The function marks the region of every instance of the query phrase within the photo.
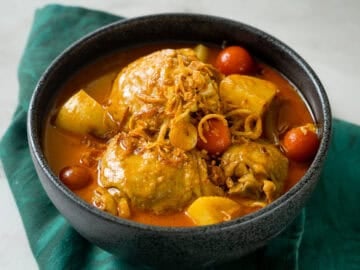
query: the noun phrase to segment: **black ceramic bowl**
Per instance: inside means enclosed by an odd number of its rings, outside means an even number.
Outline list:
[[[207,266],[232,260],[265,245],[267,241],[277,235],[293,221],[311,194],[318,180],[328,148],[331,129],[331,115],[327,96],[317,76],[307,63],[294,51],[277,39],[257,29],[241,23],[222,18],[202,15],[178,14],[163,14],[136,18],[117,22],[100,29],[85,37],[61,54],[46,71],[39,81],[30,105],[28,123],[28,138],[33,161],[42,184],[52,202],[78,232],[88,240],[126,260],[159,266],[177,266],[178,268]],[[42,147],[44,123],[47,113],[59,91],[60,85],[81,67],[108,52],[149,42],[160,42],[163,41],[187,41],[220,44],[225,40],[230,44],[241,44],[250,50],[253,55],[280,71],[298,88],[308,104],[320,129],[321,142],[318,152],[305,176],[290,190],[268,206],[252,214],[224,223],[210,226],[186,228],[160,227],[140,224],[113,216],[99,210],[81,200],[62,184],[47,164]]]

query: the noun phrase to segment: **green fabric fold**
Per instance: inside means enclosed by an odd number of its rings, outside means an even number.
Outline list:
[[[75,7],[68,7],[57,5],[49,5],[36,11],[32,28],[19,68],[18,76],[20,88],[18,105],[10,126],[0,142],[0,157],[25,228],[34,257],[41,269],[148,269],[140,265],[132,265],[120,260],[113,255],[93,245],[79,235],[58,212],[47,197],[39,181],[31,160],[26,138],[26,120],[28,107],[31,95],[40,76],[51,62],[67,47],[76,40],[95,29],[123,18],[111,14]],[[334,134],[328,159],[319,184],[306,208],[284,232],[274,239],[265,247],[241,259],[212,269],[360,269],[360,206],[358,198],[360,191],[360,127],[338,120],[334,120]]]

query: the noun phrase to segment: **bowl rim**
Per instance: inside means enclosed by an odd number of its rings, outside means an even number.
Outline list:
[[[41,76],[35,88],[30,101],[27,122],[27,132],[29,148],[33,158],[33,162],[37,162],[51,184],[53,185],[70,200],[92,214],[113,223],[142,230],[162,233],[199,234],[216,232],[247,224],[268,215],[291,199],[306,186],[312,181],[312,175],[316,174],[325,159],[328,148],[331,135],[332,119],[330,105],[327,95],[323,86],[318,77],[311,67],[302,57],[286,44],[269,34],[257,28],[242,22],[227,18],[211,15],[195,13],[159,13],[119,20],[99,28],[84,36],[70,45],[58,56],[54,59]],[[249,214],[226,222],[211,225],[201,226],[182,227],[168,226],[160,226],[140,223],[130,220],[117,217],[100,210],[83,200],[63,184],[53,172],[47,162],[43,152],[40,139],[38,133],[43,130],[37,123],[38,116],[36,106],[40,101],[39,94],[43,89],[43,84],[48,78],[52,76],[52,72],[60,62],[62,58],[67,56],[78,47],[89,42],[95,37],[112,31],[116,28],[146,20],[153,19],[164,19],[170,17],[174,19],[181,18],[195,19],[206,21],[210,19],[218,23],[229,24],[240,26],[255,35],[268,38],[277,47],[288,54],[298,63],[317,89],[317,94],[321,102],[321,111],[324,118],[322,128],[322,135],[320,145],[316,155],[305,174],[291,189],[287,191],[274,201],[265,207]]]

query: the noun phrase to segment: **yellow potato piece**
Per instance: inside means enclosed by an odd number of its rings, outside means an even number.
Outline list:
[[[231,108],[245,109],[249,111],[258,115],[262,115],[269,105],[274,97],[276,93],[277,89],[276,85],[271,82],[254,77],[250,76],[234,74],[235,75],[230,75],[223,79],[220,84],[220,96],[225,105]]]
[[[201,44],[198,44],[194,49],[196,55],[199,59],[201,61],[206,63],[207,62],[209,53],[209,49],[205,46]]]
[[[189,207],[186,212],[186,213],[193,221],[196,225],[207,225],[214,224],[230,220],[235,217],[240,213],[241,207],[238,203],[230,199],[225,197],[213,196],[203,196],[195,200]]]
[[[106,137],[106,134],[110,132],[116,125],[107,111],[95,100],[87,94],[84,90],[81,90],[75,94],[68,99],[59,110],[55,123],[57,127],[61,128],[68,131],[79,134],[92,134],[98,137]]]

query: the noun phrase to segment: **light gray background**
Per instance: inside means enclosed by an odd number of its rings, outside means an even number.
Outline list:
[[[318,74],[328,93],[332,107],[334,116],[360,125],[360,1],[354,0],[339,1],[331,0],[327,1],[323,0],[312,1],[308,0],[297,1],[283,0],[272,1],[238,0],[224,0],[218,1],[190,0],[152,1],[140,0],[72,1],[56,1],[66,5],[74,5],[98,9],[129,17],[155,13],[172,12],[180,12],[203,13],[225,17],[241,21],[259,28],[275,36],[289,45],[305,58]],[[44,0],[22,1],[18,0],[1,0],[0,21],[0,136],[5,132],[15,108],[17,101],[18,86],[17,77],[17,67],[30,30],[34,11],[46,4],[52,2]],[[0,269],[38,269],[29,247],[20,217],[3,171],[0,165]]]

